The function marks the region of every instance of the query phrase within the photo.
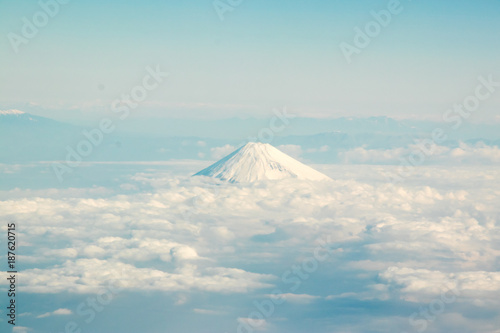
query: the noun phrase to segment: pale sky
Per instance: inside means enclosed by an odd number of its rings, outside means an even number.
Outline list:
[[[188,117],[206,113],[221,116],[263,116],[273,107],[287,106],[306,116],[319,117],[388,115],[392,117],[433,118],[473,92],[479,75],[492,75],[500,80],[498,61],[500,53],[500,23],[498,16],[500,5],[499,1],[400,1],[398,14],[391,15],[390,21],[348,64],[339,46],[343,42],[354,45],[355,28],[364,29],[374,18],[370,12],[388,9],[388,1],[323,1],[291,2],[258,0],[244,1],[220,18],[211,1],[108,1],[104,2],[92,1],[71,1],[60,8],[39,31],[15,52],[9,40],[9,32],[22,36],[23,16],[33,23],[33,16],[42,10],[37,2],[3,2],[0,16],[0,109],[21,108],[29,103],[43,107],[49,116],[51,110],[71,109],[83,112],[97,112],[141,82],[147,66],[159,66],[170,75],[158,88],[152,91],[138,109],[159,116],[178,116],[180,109]],[[500,102],[500,92],[481,106],[481,118],[489,120],[495,119]]]

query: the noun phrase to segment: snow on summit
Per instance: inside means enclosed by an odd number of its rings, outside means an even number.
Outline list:
[[[250,142],[208,167],[195,174],[194,176],[207,176],[231,182],[252,182],[262,180],[275,180],[289,178],[294,178],[304,180],[327,180],[331,178],[298,161],[277,149],[269,144]]]
[[[18,115],[25,114],[25,112],[18,110],[10,109],[12,110],[0,110],[0,115]]]

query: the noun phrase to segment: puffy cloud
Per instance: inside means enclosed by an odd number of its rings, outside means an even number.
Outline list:
[[[43,318],[56,315],[70,315],[74,313],[69,309],[65,308],[61,308],[52,312],[48,312],[37,316],[36,318]]]
[[[219,147],[215,147],[210,149],[212,159],[218,160],[234,151],[237,148],[231,145],[227,144],[226,145]]]
[[[247,331],[251,330],[252,331],[265,331],[267,330],[269,325],[267,321],[265,319],[253,318],[239,317],[237,320],[241,327],[245,327]]]
[[[306,149],[306,153],[314,153],[321,152],[319,153],[327,152],[331,149],[330,148],[328,145],[324,145],[318,148],[310,148]]]
[[[64,248],[62,249],[51,249],[44,251],[45,256],[52,257],[60,257],[75,258],[78,256],[78,252],[76,249],[72,248]]]
[[[193,312],[200,314],[213,315],[221,315],[225,313],[223,312],[214,310],[204,309],[195,308],[194,310],[193,308]]]
[[[317,296],[305,294],[301,294],[285,293],[286,294],[282,294],[270,295],[271,298],[275,298],[280,300],[284,300],[291,303],[302,304],[308,304],[316,300],[322,298],[319,296]]]
[[[457,162],[463,163],[484,164],[482,163],[496,164],[500,163],[500,148],[497,146],[489,146],[483,143],[484,142],[480,142],[475,145],[468,145],[464,143],[460,143],[459,147],[452,149],[449,153],[450,158]]]
[[[199,258],[199,257],[196,251],[192,248],[188,246],[179,246],[177,247],[173,247],[170,251],[170,253],[173,259],[180,260],[184,260],[195,259]]]
[[[302,147],[299,145],[288,144],[286,145],[281,145],[277,147],[280,150],[286,154],[296,159],[299,159],[303,153]]]
[[[479,308],[493,314],[498,314],[499,278],[497,272],[500,235],[498,224],[500,213],[497,201],[500,189],[500,170],[489,167],[419,167],[400,184],[388,182],[385,173],[395,170],[394,166],[339,165],[323,166],[321,171],[332,177],[333,182],[321,183],[290,180],[243,185],[212,182],[195,177],[173,177],[170,173],[142,170],[126,180],[138,190],[131,193],[122,188],[97,192],[86,190],[47,190],[47,197],[40,191],[19,189],[1,194],[6,198],[0,204],[1,218],[19,220],[21,245],[19,261],[28,264],[19,283],[25,293],[52,293],[79,294],[97,293],[113,283],[126,292],[156,293],[160,291],[172,294],[172,306],[189,308],[192,315],[215,314],[209,311],[230,313],[233,319],[250,312],[242,304],[252,304],[252,299],[279,288],[286,301],[279,315],[294,319],[288,309],[304,303],[314,315],[322,316],[321,306],[340,307],[347,303],[384,308],[398,309],[398,315],[390,318],[398,323],[407,323],[411,310],[399,304],[409,303],[413,306],[422,306],[438,297],[448,283],[456,282],[460,295],[456,302],[460,307],[448,307],[446,313],[455,311],[471,327],[475,322],[466,314]],[[306,278],[300,279],[299,290],[290,290],[295,285],[282,280],[284,272],[291,271],[313,256],[315,248],[326,239],[333,250]],[[191,304],[207,293],[229,298],[235,309],[214,306],[214,310]],[[365,332],[370,326],[345,326],[329,313],[322,318],[340,331]],[[383,318],[370,314],[366,321],[380,328],[389,316],[385,312]],[[276,318],[268,318],[262,326],[269,330],[270,324],[280,325]],[[249,315],[241,318],[237,324],[248,324]],[[448,327],[447,322],[438,327]]]
[[[468,271],[449,273],[435,270],[421,269],[416,269],[405,267],[391,267],[380,274],[380,277],[396,287],[400,289],[400,297],[406,300],[417,302],[425,302],[437,297],[453,299],[460,299],[462,302],[466,299],[478,299],[483,301],[486,299],[498,300],[500,293],[500,272],[472,271]]]
[[[339,156],[342,161],[347,164],[354,163],[385,163],[389,164],[398,162],[398,158],[402,156],[408,151],[403,148],[399,148],[383,150],[371,149],[367,149],[364,147],[357,147],[351,150],[343,152],[339,152]]]
[[[36,293],[58,293],[62,292],[81,293],[96,293],[110,285],[118,285],[120,289],[137,290],[181,291],[196,290],[227,293],[242,293],[254,289],[272,286],[262,281],[274,279],[273,275],[251,273],[240,269],[219,267],[210,267],[203,269],[193,265],[182,266],[171,272],[153,268],[138,268],[132,265],[120,262],[95,259],[79,259],[75,261],[66,261],[63,265],[45,269],[29,269],[24,271],[22,280],[23,290]]]
[[[347,292],[337,295],[330,295],[325,298],[327,300],[349,299],[350,298],[359,300],[363,301],[380,300],[384,301],[390,299],[389,287],[384,284],[373,284],[368,286],[366,291],[354,292]]]
[[[346,164],[354,163],[383,164],[401,164],[403,160],[408,160],[413,154],[420,165],[421,160],[425,164],[441,164],[445,165],[454,164],[470,164],[474,165],[483,164],[496,164],[500,163],[500,148],[497,146],[489,146],[482,142],[471,145],[461,142],[458,147],[454,148],[443,146],[433,145],[424,147],[418,144],[413,144],[406,147],[401,147],[390,149],[367,149],[364,147],[357,147],[351,150],[339,152],[339,158]]]
[[[59,308],[61,309],[58,309],[54,311],[53,312],[54,315],[68,315],[72,314],[72,311],[68,309],[64,308]]]

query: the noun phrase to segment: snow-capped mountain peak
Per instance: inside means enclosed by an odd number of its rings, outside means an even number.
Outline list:
[[[12,110],[3,110],[5,111],[0,110],[0,115],[18,115],[25,114],[25,112],[18,110],[10,109]]]
[[[331,179],[325,175],[298,161],[277,149],[270,144],[250,142],[203,170],[193,176],[206,176],[228,181],[242,183],[263,180],[275,180],[289,178],[294,178],[304,180],[326,180]]]

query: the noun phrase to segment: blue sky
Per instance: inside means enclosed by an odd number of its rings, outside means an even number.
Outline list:
[[[0,17],[0,32],[5,37],[0,40],[2,64],[0,68],[0,104],[3,108],[18,107],[31,103],[42,106],[49,116],[52,109],[70,109],[89,114],[109,105],[112,100],[138,83],[143,76],[145,67],[159,65],[170,74],[168,80],[150,94],[138,110],[146,110],[154,105],[156,116],[174,116],[178,110],[186,110],[185,117],[196,116],[200,113],[215,114],[223,117],[242,115],[259,116],[266,115],[272,107],[287,106],[311,117],[332,117],[344,115],[386,115],[396,117],[434,117],[454,103],[460,101],[472,91],[479,75],[493,75],[499,78],[497,60],[500,53],[498,12],[500,5],[497,1],[439,1],[401,1],[402,10],[348,65],[338,45],[343,42],[353,43],[355,26],[362,28],[373,19],[370,12],[386,9],[388,1],[298,1],[294,2],[247,0],[226,14],[222,22],[210,1],[175,2],[171,1],[109,1],[105,3],[95,1],[73,2],[61,6],[60,11],[25,45],[20,45],[18,54],[14,52],[7,37],[8,32],[20,33],[24,17],[31,18],[41,7],[35,2],[3,2]],[[492,120],[500,103],[499,97],[494,97],[482,106],[481,119]]]

